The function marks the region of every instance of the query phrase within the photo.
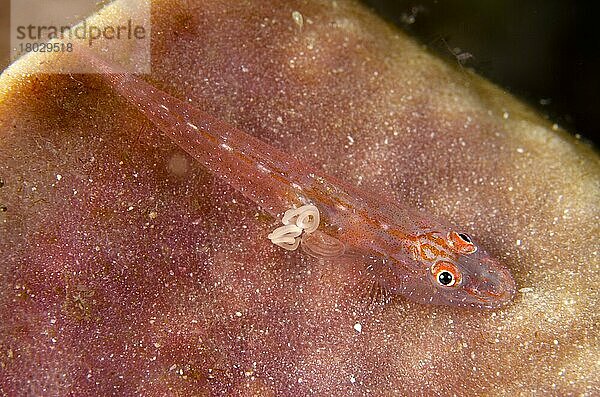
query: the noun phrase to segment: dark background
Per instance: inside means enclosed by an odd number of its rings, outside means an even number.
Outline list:
[[[558,124],[590,141],[598,148],[600,143],[600,50],[600,8],[595,1],[574,0],[454,0],[361,0],[367,5],[389,21],[397,25],[437,54],[454,62],[461,60],[464,67],[472,69],[529,103]],[[9,0],[0,0],[0,71],[7,66],[9,50]]]
[[[462,62],[465,68],[470,68],[527,102],[559,125],[593,143],[598,148],[600,137],[600,9],[596,1],[546,0],[434,0],[416,1],[394,0],[361,0],[383,17],[414,37],[436,54],[454,62]]]

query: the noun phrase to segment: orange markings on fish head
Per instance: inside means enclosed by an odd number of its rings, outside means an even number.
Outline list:
[[[457,257],[456,253],[451,248],[444,238],[440,234],[439,232],[428,232],[417,237],[416,242],[416,251],[419,260],[423,262],[427,266],[440,260],[450,260]]]
[[[426,271],[430,287],[429,292],[423,293],[423,297],[433,303],[482,308],[497,308],[511,301],[515,293],[516,286],[511,274],[500,262],[489,255],[482,249],[477,247],[473,241],[468,235],[452,230],[446,233],[436,232],[428,232],[417,236],[413,248],[413,258],[421,264]]]

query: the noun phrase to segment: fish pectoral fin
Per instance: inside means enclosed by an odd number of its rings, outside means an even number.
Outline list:
[[[301,239],[301,246],[304,252],[313,257],[320,259],[330,259],[343,257],[347,250],[345,244],[336,238],[320,231],[316,231],[312,233],[304,233]]]
[[[365,292],[364,301],[369,311],[374,311],[384,306],[390,302],[392,297],[392,293],[386,285],[379,280],[367,280],[365,284]]]

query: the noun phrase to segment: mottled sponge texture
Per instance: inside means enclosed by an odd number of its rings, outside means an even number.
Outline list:
[[[287,396],[440,395],[594,395],[600,391],[598,326],[600,162],[597,153],[472,72],[443,62],[359,4],[351,1],[281,1],[155,0],[152,13],[152,74],[141,77],[159,88],[349,182],[406,205],[420,207],[460,225],[513,272],[519,291],[513,303],[497,311],[486,311],[416,304],[397,295],[384,307],[371,308],[364,280],[342,261],[319,261],[298,251],[288,252],[271,244],[266,236],[278,223],[181,150],[97,75],[30,74],[42,61],[33,55],[13,64],[0,79],[0,395],[202,395]]]

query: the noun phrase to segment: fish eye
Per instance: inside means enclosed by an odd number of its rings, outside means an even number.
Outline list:
[[[458,237],[459,237],[465,242],[469,244],[471,244],[473,243],[472,240],[468,234],[462,233],[457,233]]]
[[[450,231],[448,234],[448,242],[452,249],[456,252],[462,254],[471,254],[477,251],[477,246],[473,242],[471,238],[468,234],[464,233],[459,233],[455,231]]]
[[[452,286],[455,282],[455,280],[453,276],[450,272],[444,270],[438,273],[437,278],[438,282],[443,285],[448,286]]]
[[[462,277],[460,272],[458,268],[453,263],[445,261],[440,261],[432,266],[431,271],[432,275],[435,277],[435,281],[440,285],[446,287],[451,287],[460,284]]]

